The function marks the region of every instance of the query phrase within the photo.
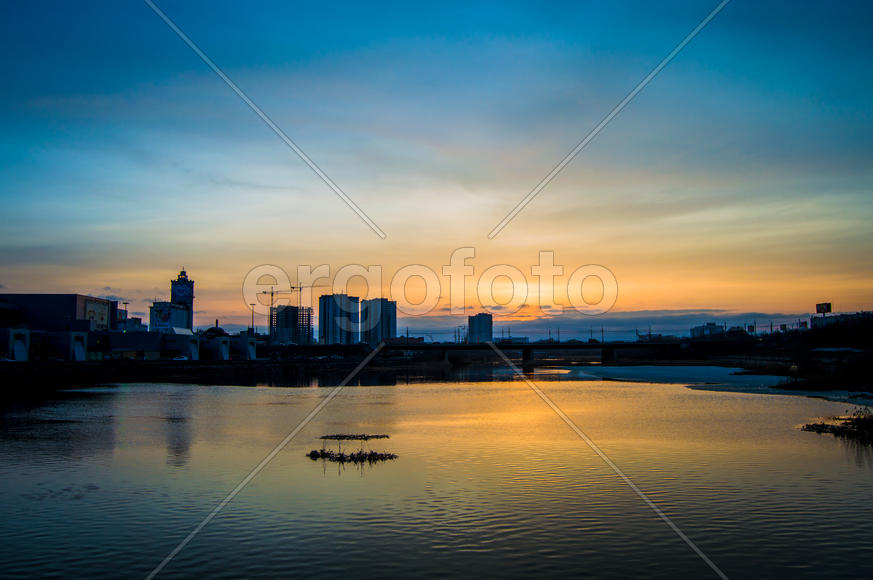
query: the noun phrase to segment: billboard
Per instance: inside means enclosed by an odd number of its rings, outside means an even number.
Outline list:
[[[182,306],[166,302],[156,302],[150,307],[149,328],[150,331],[168,331],[174,328],[187,328],[188,314],[188,309]]]
[[[820,303],[816,304],[816,313],[820,314],[824,314],[832,312],[832,307],[831,303],[827,302],[828,303]]]
[[[110,304],[107,300],[95,299],[88,297],[84,301],[84,315],[85,319],[91,321],[91,328],[97,330],[106,330],[110,328]]]

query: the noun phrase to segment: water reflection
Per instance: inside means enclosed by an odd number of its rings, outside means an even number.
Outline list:
[[[366,388],[345,388],[166,569],[166,577],[334,577],[352,574],[391,577],[460,575],[517,577],[574,575],[671,577],[705,575],[709,570],[521,381],[476,381],[502,376],[500,369],[453,369],[452,381],[422,382],[417,374],[395,374],[391,386],[374,384],[380,373],[361,379]],[[0,576],[144,576],[178,541],[180,530],[192,529],[326,394],[325,388],[251,388],[163,384],[119,386],[69,393],[5,410],[0,417],[0,535]],[[811,417],[841,413],[845,405],[815,399],[695,390],[674,385],[575,380],[555,372],[553,381],[535,375],[544,391],[731,576],[777,577],[790,570],[793,577],[873,576],[870,552],[873,525],[862,507],[873,494],[873,453],[869,447],[797,430],[795,426]],[[376,465],[330,464],[305,457],[325,433],[389,433],[391,438],[373,449],[398,453],[398,460]],[[373,554],[391,556],[374,569]]]
[[[175,467],[184,467],[188,462],[192,437],[190,424],[191,410],[190,406],[194,393],[189,390],[182,390],[178,392],[169,394],[165,397],[162,412],[164,419],[163,429],[166,438],[167,456],[167,463]]]
[[[843,445],[845,450],[845,454],[847,461],[854,463],[856,467],[869,469],[873,468],[873,446],[868,443],[864,443],[853,439],[839,439]]]
[[[111,455],[116,447],[116,416],[114,408],[115,398],[112,394],[103,392],[86,393],[59,392],[46,395],[28,397],[15,402],[6,402],[0,410],[0,442],[4,449],[14,453],[20,450],[25,451],[22,456],[34,462],[54,461],[60,458],[86,458]]]

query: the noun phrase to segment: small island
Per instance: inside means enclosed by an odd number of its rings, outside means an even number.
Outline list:
[[[349,453],[340,452],[321,449],[323,450],[312,450],[307,455],[310,459],[315,460],[321,459],[333,462],[344,463],[352,463],[356,464],[363,463],[372,463],[396,459],[398,455],[391,453],[372,451],[357,451]]]
[[[332,434],[320,436],[321,441],[338,441],[339,451],[328,450],[323,447],[319,450],[313,450],[305,455],[314,461],[322,460],[340,463],[350,463],[357,464],[382,462],[397,459],[397,454],[363,449],[363,442],[375,439],[386,439],[390,436],[383,434]],[[361,449],[348,453],[342,452],[342,441],[361,441]]]
[[[813,432],[821,434],[829,433],[836,437],[873,445],[873,412],[867,407],[863,407],[848,415],[833,417],[826,421],[806,424],[800,428],[804,431]]]

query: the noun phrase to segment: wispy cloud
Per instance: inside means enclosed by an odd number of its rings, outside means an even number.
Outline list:
[[[652,333],[689,336],[691,327],[711,322],[730,326],[756,324],[761,328],[767,327],[771,322],[775,325],[809,319],[810,313],[746,312],[733,312],[722,309],[702,309],[649,310],[612,312],[599,316],[589,316],[573,311],[554,317],[516,319],[494,315],[493,320],[495,336],[508,330],[515,336],[528,336],[534,340],[550,336],[556,337],[559,331],[562,339],[587,339],[591,334],[600,337],[601,326],[611,339],[633,340],[638,332],[645,335],[651,328]],[[398,329],[404,329],[408,326],[411,332],[425,335],[432,334],[436,340],[446,340],[456,327],[467,323],[466,316],[433,315],[435,316],[402,318],[398,320]]]
[[[127,302],[131,300],[126,297],[113,294],[101,294],[96,297],[102,298],[107,300],[116,301],[120,303]]]
[[[701,16],[697,3],[654,5],[568,3],[558,9],[526,4],[471,9],[468,4],[445,2],[436,13],[411,4],[388,12],[335,4],[257,11],[223,3],[207,13],[182,3],[173,16],[363,207],[379,207],[379,224],[392,233],[392,245],[379,247],[358,239],[356,218],[323,201],[323,187],[213,74],[194,58],[140,3],[111,3],[90,12],[63,3],[48,15],[34,3],[11,4],[8,21],[17,23],[0,40],[9,88],[0,94],[0,117],[7,145],[0,148],[0,197],[5,219],[0,236],[0,268],[16,289],[86,290],[111,285],[103,294],[145,299],[167,294],[166,276],[183,263],[198,274],[198,298],[215,316],[249,318],[238,291],[241,277],[255,264],[425,263],[438,268],[453,247],[478,243],[519,195],[523,195]],[[554,248],[569,264],[601,263],[616,271],[621,287],[619,307],[636,310],[710,304],[745,310],[799,310],[820,300],[868,303],[873,266],[872,196],[873,118],[868,111],[873,91],[866,58],[873,50],[867,3],[846,1],[837,9],[784,10],[778,3],[734,3],[652,83],[522,216],[511,235],[482,250],[494,262],[514,263],[525,252]],[[530,325],[543,317],[524,311]]]

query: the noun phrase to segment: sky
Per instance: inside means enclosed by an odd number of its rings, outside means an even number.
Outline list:
[[[730,2],[495,239],[487,233],[716,6],[716,2],[428,3],[257,3],[157,1],[160,7],[388,236],[377,237],[143,1],[81,3],[33,2],[8,4],[0,26],[2,89],[0,93],[0,292],[78,292],[129,300],[131,312],[145,313],[151,300],[169,297],[169,281],[184,266],[196,284],[195,324],[247,324],[251,315],[240,288],[248,271],[261,264],[279,265],[294,277],[299,265],[380,265],[387,279],[369,293],[388,295],[391,275],[409,264],[424,264],[439,274],[456,247],[475,247],[470,289],[489,266],[514,265],[528,277],[540,251],[552,251],[567,274],[586,264],[600,264],[614,273],[619,289],[612,315],[637,325],[688,316],[748,318],[809,313],[822,300],[845,312],[873,308],[873,112],[873,6],[865,2]],[[526,307],[502,321],[549,327],[563,321]],[[410,321],[415,328],[452,325],[444,295],[430,319]],[[574,313],[566,316],[565,334],[599,325]]]

